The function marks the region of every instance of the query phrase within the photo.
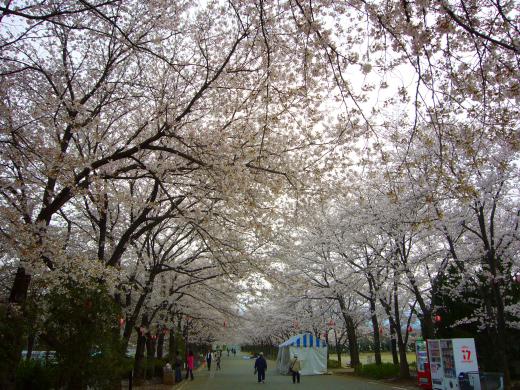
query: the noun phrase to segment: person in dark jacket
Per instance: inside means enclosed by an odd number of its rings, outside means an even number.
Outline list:
[[[181,382],[182,378],[182,377],[181,371],[183,363],[178,351],[176,351],[174,364],[175,374],[175,383],[177,383]]]
[[[211,350],[208,350],[205,357],[207,365],[208,371],[212,370],[211,369],[212,358],[212,354]]]
[[[267,363],[263,355],[263,351],[262,353],[261,351],[258,357],[255,361],[255,373],[257,373],[258,377],[258,383],[263,382],[261,383],[265,383],[265,375],[267,367]]]

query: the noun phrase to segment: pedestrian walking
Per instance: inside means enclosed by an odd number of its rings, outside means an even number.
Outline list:
[[[217,354],[216,359],[215,357],[216,363],[216,370],[221,370],[221,354]]]
[[[210,371],[211,367],[212,358],[212,354],[211,350],[208,350],[208,351],[205,358],[207,365],[208,371]]]
[[[290,361],[290,363],[289,368],[292,375],[292,378],[293,384],[297,382],[298,383],[300,383],[300,377],[301,365],[296,354],[295,353],[294,357]]]
[[[257,373],[258,379],[258,383],[265,383],[265,375],[267,368],[267,363],[263,355],[263,351],[262,353],[261,351],[258,357],[255,361],[255,367],[254,365],[255,371],[253,372]]]
[[[176,351],[175,359],[174,361],[175,379],[175,383],[177,383],[181,382],[182,378],[182,372],[181,374],[182,364],[182,360],[179,355],[179,351]]]
[[[194,380],[193,372],[194,366],[194,356],[193,351],[190,350],[187,357],[187,367],[186,378],[187,380],[190,375],[192,381],[193,380]]]

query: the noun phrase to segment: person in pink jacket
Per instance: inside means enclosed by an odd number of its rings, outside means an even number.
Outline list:
[[[194,378],[193,374],[194,364],[194,356],[193,351],[190,350],[187,357],[187,367],[186,378],[187,380],[189,375],[190,376],[192,381]]]

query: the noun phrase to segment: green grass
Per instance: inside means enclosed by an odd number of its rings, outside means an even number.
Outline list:
[[[360,360],[363,365],[371,363],[374,363],[375,360],[373,352],[360,352]],[[381,355],[383,363],[392,363],[392,357],[391,352],[382,352]],[[407,352],[407,359],[409,364],[416,362],[416,356],[414,352]],[[346,366],[350,361],[350,354],[342,354],[341,359],[343,366]],[[337,354],[333,353],[329,353],[329,359],[337,361]],[[371,362],[369,359],[372,358]]]

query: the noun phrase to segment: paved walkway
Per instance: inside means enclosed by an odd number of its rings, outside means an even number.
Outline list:
[[[221,365],[222,371],[215,371],[216,366],[212,364],[212,369],[209,373],[206,368],[201,368],[195,372],[195,379],[191,381],[184,380],[173,388],[176,390],[238,390],[261,389],[277,390],[282,389],[319,390],[337,389],[360,390],[409,390],[409,388],[388,385],[368,380],[362,380],[342,375],[334,375],[302,376],[300,384],[293,385],[291,376],[278,374],[275,366],[275,362],[268,360],[268,367],[265,384],[258,384],[256,375],[253,374],[254,360],[244,360],[242,356],[230,357],[223,355]]]

